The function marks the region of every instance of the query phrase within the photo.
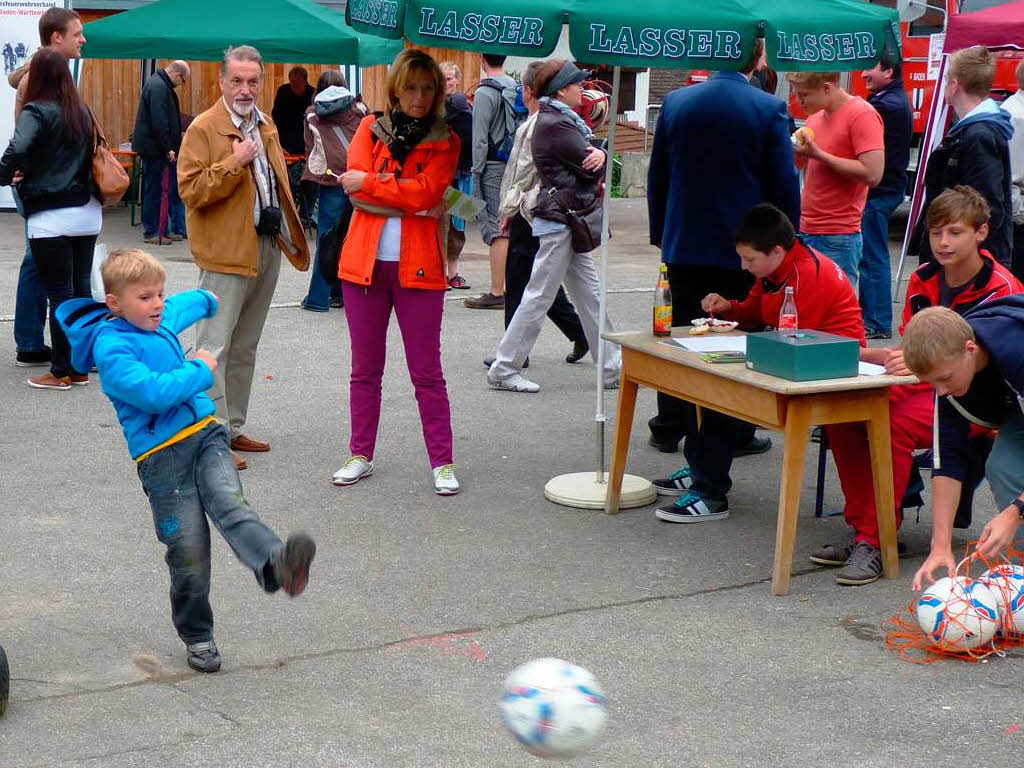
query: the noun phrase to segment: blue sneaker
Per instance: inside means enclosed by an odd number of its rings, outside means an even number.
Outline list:
[[[712,498],[698,491],[691,490],[671,505],[656,509],[655,516],[661,520],[673,523],[695,523],[725,518],[729,516],[729,511],[725,497],[718,499]]]
[[[685,466],[673,473],[668,478],[652,480],[652,483],[656,490],[658,495],[678,497],[686,494],[691,488],[693,484],[692,472],[688,466]]]

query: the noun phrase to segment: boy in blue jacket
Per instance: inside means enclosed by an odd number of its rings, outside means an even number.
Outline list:
[[[217,672],[222,662],[213,637],[213,613],[209,602],[211,553],[208,516],[241,561],[254,571],[258,583],[267,593],[283,589],[293,597],[304,591],[315,550],[314,541],[304,533],[293,534],[285,544],[259,519],[246,500],[230,450],[228,431],[214,419],[215,405],[204,392],[212,386],[217,359],[206,350],[199,350],[192,359],[187,358],[176,335],[197,321],[215,315],[218,301],[212,293],[195,289],[164,299],[165,269],[154,257],[139,250],[113,251],[102,267],[106,306],[84,298],[65,302],[56,314],[68,337],[76,370],[99,369],[103,391],[112,401],[150,504],[158,540],[165,545],[171,580],[172,621],[187,650],[187,665],[200,672]]]
[[[1024,343],[1024,295],[1016,294],[982,304],[961,316],[949,308],[933,307],[918,312],[906,327],[903,343],[904,364],[920,379],[934,385],[937,401],[933,456],[933,532],[930,554],[914,577],[913,587],[918,590],[934,580],[936,571],[945,567],[952,576],[956,566],[951,543],[952,526],[967,465],[969,431],[971,423],[999,431],[984,469],[1000,513],[986,525],[978,541],[978,552],[992,560],[1011,543],[1024,516],[1024,370],[1020,351]]]

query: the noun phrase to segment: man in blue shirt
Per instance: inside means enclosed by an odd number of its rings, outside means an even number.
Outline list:
[[[743,216],[758,203],[769,202],[780,209],[793,221],[800,221],[800,192],[785,102],[750,86],[750,76],[763,53],[764,39],[757,39],[752,57],[741,72],[717,72],[707,82],[673,91],[665,97],[655,133],[647,189],[651,244],[660,247],[667,268],[673,302],[673,325],[688,325],[693,318],[704,316],[700,301],[711,292],[739,301],[747,296],[754,279],[742,270],[735,246],[736,229]],[[658,415],[650,420],[651,443],[664,452],[675,452],[693,414],[693,406],[659,392]],[[738,455],[769,449],[770,441],[765,438],[749,450],[742,449],[753,439],[753,426],[705,410],[705,417],[729,420],[723,428],[734,430]]]
[[[884,128],[885,164],[882,178],[878,185],[870,189],[862,218],[863,251],[859,269],[860,302],[863,311],[866,334],[868,339],[888,339],[892,337],[892,307],[891,268],[888,244],[890,218],[905,196],[913,123],[911,106],[904,88],[901,61],[884,53],[874,68],[863,72],[869,94],[868,101],[881,116]]]

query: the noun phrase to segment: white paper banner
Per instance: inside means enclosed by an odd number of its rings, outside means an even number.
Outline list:
[[[7,85],[7,78],[14,70],[23,65],[39,46],[39,18],[49,8],[55,6],[65,7],[65,3],[42,0],[0,0],[0,52],[3,62],[3,78],[0,82],[0,153],[7,147],[14,130],[15,89]],[[0,208],[14,208],[10,187],[0,187]]]
[[[943,33],[929,35],[929,47],[926,80],[937,80],[939,73],[939,67],[942,57],[945,33]]]

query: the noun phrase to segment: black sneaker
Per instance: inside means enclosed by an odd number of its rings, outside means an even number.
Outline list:
[[[677,453],[679,450],[679,441],[671,442],[660,441],[653,435],[651,435],[648,440],[649,445],[656,448],[663,453]]]
[[[866,339],[872,340],[892,339],[892,332],[878,329],[866,330]]]
[[[708,496],[698,491],[691,490],[671,505],[664,507],[657,508],[655,514],[658,519],[673,523],[694,523],[726,518],[730,515],[725,497],[716,499]]]
[[[344,308],[344,302],[343,297],[339,296],[337,297],[331,297],[329,306],[332,308]]]
[[[768,437],[760,437],[754,436],[747,444],[734,452],[734,458],[762,454],[768,451],[772,448],[772,440]]]
[[[212,641],[196,643],[187,645],[187,663],[190,668],[202,673],[213,673],[220,670],[222,661],[216,644]]]
[[[21,367],[32,367],[50,365],[52,358],[52,351],[50,347],[45,345],[41,350],[18,350],[16,354],[16,366]]]
[[[567,363],[573,364],[576,363],[589,353],[589,346],[586,340],[574,342],[573,351],[568,354],[565,359]]]
[[[879,579],[882,573],[882,559],[881,550],[865,542],[858,542],[854,548],[843,568],[836,572],[835,579],[838,584],[856,586],[871,583]]]
[[[816,549],[811,551],[809,558],[813,563],[830,566],[841,566],[846,564],[854,548],[854,544],[853,540],[840,543],[825,543]]]
[[[276,551],[271,559],[275,579],[280,587],[292,597],[300,595],[304,590],[308,581],[309,569],[316,552],[316,546],[313,540],[307,533],[297,533],[289,537],[285,545]]]
[[[658,495],[665,496],[673,496],[677,497],[685,495],[691,488],[693,484],[692,472],[689,466],[685,466],[673,473],[669,477],[662,479],[657,479],[652,481]]]

